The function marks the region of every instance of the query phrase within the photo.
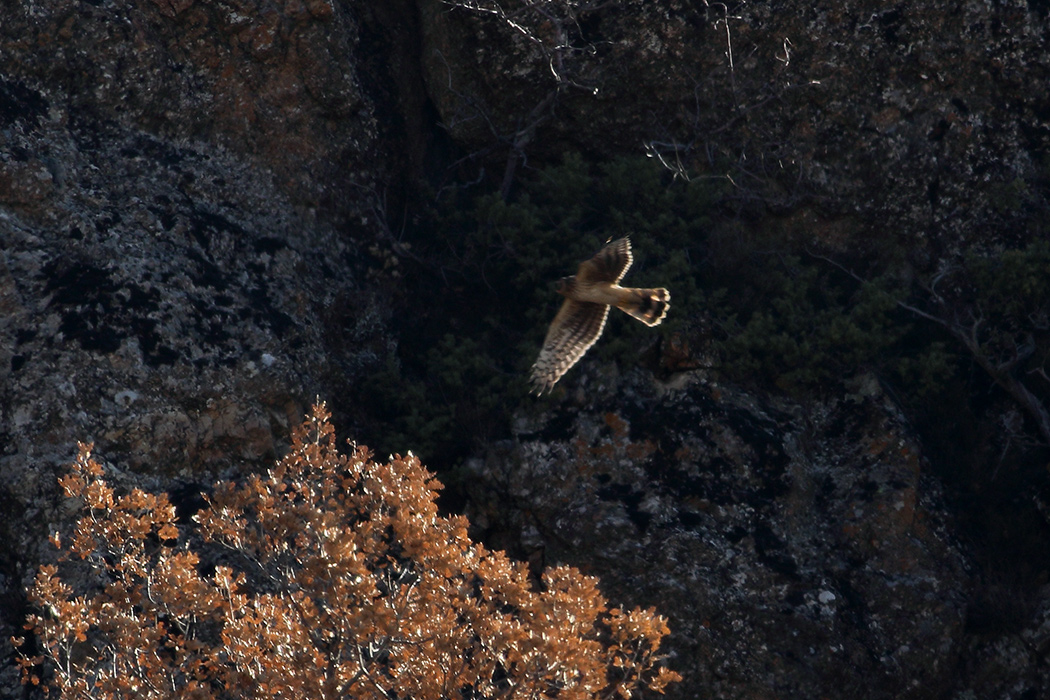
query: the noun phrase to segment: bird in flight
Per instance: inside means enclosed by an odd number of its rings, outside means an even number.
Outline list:
[[[551,390],[557,381],[574,365],[599,338],[604,328],[610,306],[614,306],[649,326],[656,326],[662,322],[668,311],[670,295],[666,288],[645,289],[622,287],[618,284],[632,263],[633,259],[629,237],[607,243],[595,256],[579,264],[576,275],[560,279],[557,284],[557,292],[567,297],[551,324],[538,357],[532,368],[531,377],[534,392],[538,395]]]

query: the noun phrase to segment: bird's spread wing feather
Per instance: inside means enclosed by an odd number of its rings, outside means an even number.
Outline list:
[[[633,257],[629,238],[626,237],[606,244],[596,255],[580,264],[576,277],[579,283],[586,285],[602,282],[617,283],[623,278],[633,261]]]
[[[532,369],[531,380],[536,394],[551,390],[556,382],[575,364],[598,339],[603,330],[609,309],[609,305],[566,299],[550,327],[540,353]]]

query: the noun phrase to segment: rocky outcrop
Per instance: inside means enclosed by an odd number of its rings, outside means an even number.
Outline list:
[[[569,561],[600,577],[611,599],[656,606],[670,617],[672,665],[686,676],[681,686],[668,689],[669,697],[814,697],[919,698],[950,685],[958,662],[970,591],[967,556],[953,535],[936,482],[927,474],[916,438],[870,376],[859,382],[856,394],[822,405],[772,404],[704,381],[654,394],[643,389],[618,391],[582,413],[567,405],[521,429],[517,441],[477,462],[474,523],[525,535],[506,544],[539,560]]]
[[[5,12],[3,54],[7,96],[15,98],[6,111],[31,110],[34,121],[67,122],[82,133],[95,132],[97,123],[118,122],[169,142],[202,142],[240,154],[299,206],[352,211],[340,182],[349,181],[368,186],[377,169],[366,166],[377,147],[372,103],[357,72],[360,28],[355,17],[329,2],[246,2],[218,4],[160,0],[148,3],[89,3],[62,1],[37,5],[17,4]],[[36,94],[30,86],[35,86],[48,95]],[[60,153],[51,158],[61,164]]]
[[[0,29],[0,502],[6,504],[0,565],[5,591],[0,636],[18,634],[25,611],[22,589],[38,563],[55,556],[45,537],[68,517],[55,481],[81,441],[94,441],[119,482],[164,489],[179,481],[193,483],[269,464],[313,397],[324,396],[386,351],[385,311],[360,284],[366,265],[345,225],[371,215],[374,184],[388,177],[401,149],[380,143],[371,95],[358,76],[361,22],[354,14],[331,3],[57,3],[16,3],[5,9]],[[8,650],[0,661],[2,696],[22,694]]]

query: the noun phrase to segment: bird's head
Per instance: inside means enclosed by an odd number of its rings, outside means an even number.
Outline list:
[[[555,286],[556,291],[567,297],[575,285],[576,280],[576,276],[567,276],[569,277],[564,277],[556,281]]]

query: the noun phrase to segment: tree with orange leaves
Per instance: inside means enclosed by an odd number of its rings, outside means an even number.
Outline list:
[[[526,566],[469,540],[465,517],[440,517],[435,501],[439,483],[412,455],[375,463],[364,446],[340,455],[323,403],[293,435],[291,451],[264,475],[252,476],[244,484],[219,483],[195,518],[196,527],[180,526],[168,497],[135,490],[121,497],[106,483],[89,447],[83,445],[70,473],[59,481],[68,496],[82,500],[85,511],[67,544],[56,535],[52,539],[63,551],[62,567],[88,566],[91,590],[76,591],[60,577],[59,566],[42,565],[28,596],[38,610],[25,625],[37,638],[38,656],[21,656],[24,683],[44,683],[64,698],[356,698],[432,700],[487,698],[628,698],[641,686],[657,691],[680,677],[659,664],[658,648],[669,628],[654,610],[608,608],[595,579],[563,565],[544,572],[541,586],[531,581]]]

